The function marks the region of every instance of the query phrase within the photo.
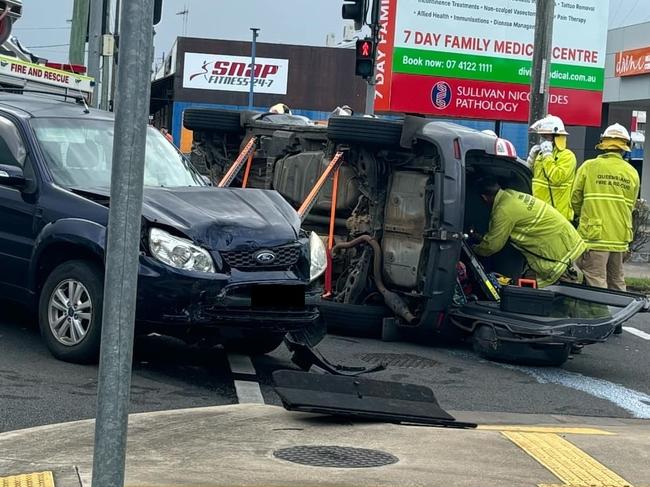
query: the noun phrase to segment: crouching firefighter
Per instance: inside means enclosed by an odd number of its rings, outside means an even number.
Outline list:
[[[526,258],[530,277],[535,277],[539,287],[546,287],[561,280],[576,283],[582,283],[582,274],[574,263],[586,250],[586,245],[572,224],[558,211],[550,205],[528,194],[509,189],[503,190],[494,178],[483,178],[478,184],[481,198],[491,209],[488,232],[483,236],[479,244],[472,248],[478,256],[490,256],[502,250],[509,241]]]

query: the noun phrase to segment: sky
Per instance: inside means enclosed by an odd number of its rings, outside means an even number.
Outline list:
[[[170,49],[176,37],[184,34],[184,16],[175,14],[188,9],[186,32],[188,36],[216,38],[235,40],[250,40],[250,27],[261,28],[259,41],[319,46],[324,45],[328,33],[334,33],[337,40],[342,40],[343,22],[340,16],[342,0],[163,0],[163,19],[156,29],[156,56],[158,60]],[[33,47],[33,52],[52,61],[67,61],[68,47],[73,0],[24,0],[23,17],[16,25],[14,32],[24,47]],[[650,21],[650,11],[647,7],[648,0],[610,0],[610,28]]]

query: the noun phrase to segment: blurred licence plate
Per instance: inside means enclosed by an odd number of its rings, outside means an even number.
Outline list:
[[[300,309],[305,307],[305,293],[306,287],[303,285],[254,285],[251,292],[251,305],[253,309],[267,309],[271,308],[280,309]]]

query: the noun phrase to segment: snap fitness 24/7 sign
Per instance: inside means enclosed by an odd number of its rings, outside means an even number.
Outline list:
[[[381,0],[381,37],[378,45],[375,107],[377,111],[396,112],[410,112],[441,116],[526,122],[528,118],[536,4],[536,0]],[[556,1],[550,81],[551,88],[549,112],[562,117],[567,124],[595,126],[600,125],[609,4],[609,0]]]
[[[184,59],[183,88],[210,90],[242,92],[248,92],[250,88],[251,69],[250,65],[251,61],[250,57],[196,53],[186,53]],[[285,95],[287,91],[289,64],[288,59],[256,58],[254,83],[256,93],[277,94]]]

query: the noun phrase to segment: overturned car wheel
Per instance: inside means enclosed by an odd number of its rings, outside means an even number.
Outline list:
[[[473,350],[480,356],[492,361],[535,366],[560,366],[568,360],[572,345],[566,344],[546,344],[526,343],[502,340],[497,337],[492,326],[483,325],[476,328],[472,337]]]
[[[183,122],[184,127],[190,130],[203,131],[216,131],[224,133],[240,133],[244,131],[241,122],[242,112],[230,110],[206,109],[189,109],[184,112]]]
[[[342,117],[331,117],[328,122],[328,138],[336,142],[343,143],[358,143],[366,145],[391,146],[399,146],[402,132],[402,124],[398,122],[387,120],[371,118],[342,116]]]

